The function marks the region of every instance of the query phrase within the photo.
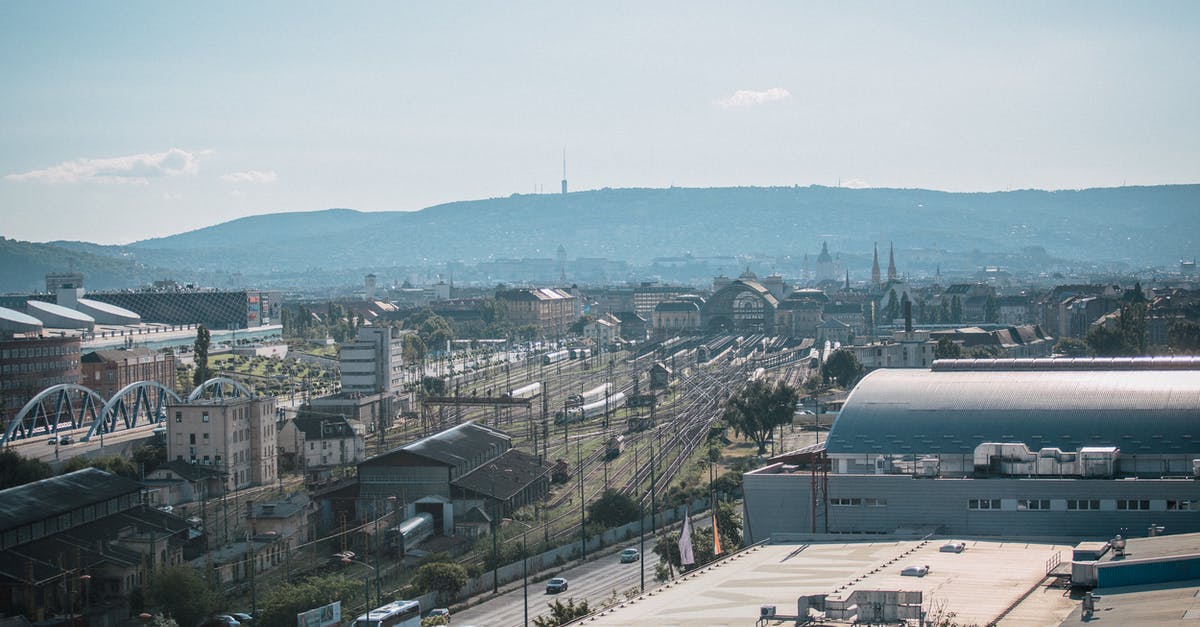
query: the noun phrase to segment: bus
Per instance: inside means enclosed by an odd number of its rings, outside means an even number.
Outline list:
[[[353,627],[420,627],[421,613],[419,602],[414,600],[401,600],[392,602],[370,611],[366,614],[358,617],[354,622]]]

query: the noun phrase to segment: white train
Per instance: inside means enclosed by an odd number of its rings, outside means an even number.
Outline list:
[[[541,393],[541,382],[535,382],[524,386],[511,390],[508,396],[514,399],[528,399],[538,397]]]
[[[612,390],[612,383],[605,383],[581,394],[570,395],[567,399],[566,404],[566,408],[570,408],[579,407],[589,403],[604,399],[606,395],[610,395]]]
[[[542,362],[544,364],[551,364],[556,363],[570,359],[571,352],[568,350],[560,350],[558,351],[550,352],[543,355]]]
[[[555,419],[556,424],[562,424],[568,422],[580,422],[603,414],[607,411],[613,411],[625,405],[626,398],[624,392],[617,392],[607,397],[581,406],[568,409],[557,413]]]

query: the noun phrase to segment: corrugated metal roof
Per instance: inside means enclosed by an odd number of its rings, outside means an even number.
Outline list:
[[[456,467],[471,467],[472,461],[486,456],[489,459],[511,448],[511,436],[497,430],[472,422],[467,422],[380,455],[364,463],[373,463],[396,452],[405,452]]]
[[[981,442],[1024,442],[1032,448],[1058,447],[1072,452],[1084,446],[1119,446],[1123,454],[1200,455],[1200,369],[1095,369],[1037,369],[1031,363],[1024,369],[967,368],[965,364],[956,364],[960,369],[879,369],[867,375],[850,394],[829,435],[827,449],[830,454],[915,453],[969,454]]]
[[[0,491],[0,531],[6,531],[27,523],[45,519],[128,493],[138,493],[143,484],[94,468],[86,468],[74,472],[10,488]]]

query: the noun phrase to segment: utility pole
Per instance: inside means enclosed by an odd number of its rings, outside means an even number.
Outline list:
[[[584,489],[583,477],[584,473],[582,462],[582,438],[577,443],[577,460],[579,479],[579,489],[581,522],[581,552],[582,560],[586,560],[586,537],[585,514]]]

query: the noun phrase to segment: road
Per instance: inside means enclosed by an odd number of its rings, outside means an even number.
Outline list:
[[[545,585],[551,573],[541,573],[536,581],[530,580],[528,591],[529,615],[531,622],[535,616],[548,612],[547,604],[556,599],[566,600],[572,597],[576,602],[587,600],[590,605],[596,605],[601,601],[612,596],[614,590],[621,599],[626,590],[639,587],[642,561],[625,564],[619,563],[619,554],[624,545],[618,545],[607,549],[595,559],[554,575],[567,578],[569,585],[568,591],[555,595],[546,594]],[[510,627],[523,625],[524,615],[523,588],[518,585],[515,589],[490,600],[453,615],[453,624],[460,626],[469,625],[493,627]],[[653,568],[656,561],[652,553],[651,559],[645,562],[647,586],[655,585]],[[648,536],[646,550],[650,552],[651,544]]]

